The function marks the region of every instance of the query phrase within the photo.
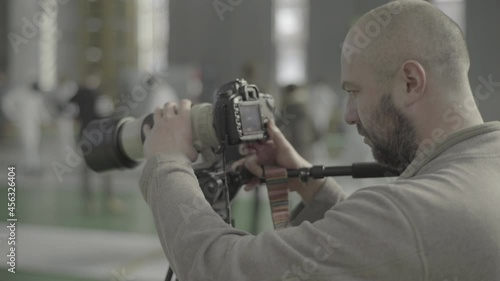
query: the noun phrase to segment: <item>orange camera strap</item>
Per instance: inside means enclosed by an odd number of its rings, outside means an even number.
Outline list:
[[[270,203],[271,209],[272,218],[274,226],[274,229],[282,229],[286,228],[289,222],[289,206],[288,185],[288,181],[287,172],[286,168],[275,167],[269,166],[265,166],[263,169],[268,191],[268,195]]]

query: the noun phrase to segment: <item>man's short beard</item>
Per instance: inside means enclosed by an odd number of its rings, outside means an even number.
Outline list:
[[[398,170],[400,172],[404,171],[415,157],[418,146],[415,126],[405,115],[396,108],[390,94],[385,94],[381,99],[378,107],[372,116],[369,129],[357,126],[361,134],[366,136],[372,142],[372,152],[375,159],[379,164]]]

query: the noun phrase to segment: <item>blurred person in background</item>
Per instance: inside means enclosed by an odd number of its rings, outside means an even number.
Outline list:
[[[329,132],[330,126],[334,113],[340,111],[340,104],[338,95],[323,79],[319,79],[310,85],[309,90],[308,107],[307,107],[317,133],[317,138],[319,139],[326,135]]]
[[[164,78],[148,73],[141,74],[134,70],[130,69],[125,69],[120,74],[119,91],[123,93],[121,102],[128,107],[128,115],[137,118],[153,112],[156,107],[170,101],[175,102],[179,100],[176,92],[175,91]]]
[[[23,158],[21,164],[24,169],[29,173],[39,175],[42,171],[40,148],[41,142],[41,126],[49,123],[51,119],[50,114],[46,106],[45,101],[44,92],[41,91],[37,82],[30,84],[14,88],[8,91],[3,98],[2,104],[2,108],[5,115],[16,127],[20,138],[23,152]]]
[[[145,88],[149,89],[149,94],[143,103],[140,109],[140,113],[138,117],[147,114],[154,112],[155,108],[164,104],[167,102],[178,102],[178,96],[174,89],[170,86],[168,82],[158,77],[152,75],[147,79]]]
[[[77,145],[81,140],[83,131],[88,124],[93,120],[112,116],[114,106],[112,100],[107,96],[102,94],[99,90],[101,79],[98,74],[91,74],[86,77],[84,83],[75,87],[71,83],[66,85],[66,91],[75,91],[62,110],[63,114],[73,114],[79,125],[79,133],[76,141]],[[91,172],[85,163],[82,163],[81,174],[81,184],[84,207],[85,214],[96,214],[99,210],[99,204],[97,199],[93,193],[91,187]],[[104,173],[99,175],[102,180],[104,194],[105,208],[111,213],[117,214],[123,212],[125,205],[113,192],[112,179],[110,173]]]
[[[246,80],[249,84],[253,84],[257,86],[259,89],[259,91],[264,93],[268,93],[269,89],[269,88],[263,76],[260,65],[257,61],[248,61],[242,64],[241,68],[242,78]]]
[[[75,147],[76,145],[74,122],[79,112],[78,106],[74,103],[69,103],[69,99],[73,98],[78,90],[78,83],[70,79],[62,78],[60,84],[54,92],[53,91],[52,99],[55,109],[55,119],[60,147],[61,158],[64,159],[67,153],[66,147]]]
[[[307,108],[312,120],[313,125],[316,133],[314,144],[312,147],[312,159],[317,162],[326,163],[332,158],[338,157],[338,151],[332,151],[332,148],[339,147],[338,142],[340,134],[341,117],[340,113],[341,109],[341,101],[339,96],[325,80],[320,78],[318,79],[309,86],[309,96],[307,104]],[[325,151],[329,151],[329,153],[325,155]]]
[[[316,138],[317,133],[315,129],[314,122],[309,111],[309,93],[307,87],[290,84],[282,89],[282,104],[281,108],[278,108],[277,121],[280,121],[276,124],[282,128],[284,134],[287,138],[300,154],[310,159],[312,155],[312,145]]]

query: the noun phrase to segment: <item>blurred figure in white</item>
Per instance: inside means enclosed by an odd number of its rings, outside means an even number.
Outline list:
[[[65,147],[76,147],[75,136],[74,119],[76,119],[79,112],[78,106],[73,103],[69,103],[70,99],[75,96],[78,89],[78,85],[75,81],[69,80],[64,80],[60,85],[54,93],[54,97],[55,103],[59,105],[58,111],[56,115],[57,116],[55,121],[57,126],[58,131],[58,135],[61,146],[62,159],[66,158],[67,151]]]
[[[167,102],[178,102],[178,97],[175,91],[166,81],[162,81],[158,80],[154,77],[152,77],[149,82],[150,84],[154,85],[149,99],[144,112],[148,113],[153,112],[155,108],[163,105]]]
[[[4,131],[5,129],[6,117],[2,110],[1,111],[2,105],[2,98],[6,92],[7,90],[7,81],[6,76],[4,72],[0,72],[0,139],[4,137],[5,132]]]
[[[3,111],[6,117],[17,127],[23,151],[23,160],[21,164],[28,173],[40,174],[42,168],[41,163],[40,147],[41,141],[41,126],[49,123],[51,118],[48,110],[45,104],[44,97],[44,93],[40,90],[37,81],[29,85],[17,87],[7,92],[3,99],[2,106]]]
[[[123,70],[120,74],[120,81],[119,90],[122,94],[120,101],[120,105],[124,105],[128,107],[127,115],[137,118],[150,113],[154,112],[156,107],[163,107],[164,104],[169,101],[178,102],[179,100],[178,96],[174,89],[165,81],[164,77],[148,73],[140,74],[133,70]]]
[[[316,135],[315,142],[312,148],[313,160],[322,163],[329,162],[329,158],[336,155],[325,154],[325,151],[330,151],[328,145],[328,141],[331,141],[329,137],[329,133],[338,133],[336,124],[331,123],[336,123],[335,114],[339,117],[340,105],[339,97],[336,92],[322,79],[317,79],[317,81],[310,85],[309,93],[309,97],[307,105],[315,130]]]
[[[335,91],[326,82],[320,79],[310,86],[308,106],[309,111],[315,127],[318,138],[322,137],[328,133],[332,116],[336,111],[340,109],[339,99]]]
[[[179,102],[178,96],[173,88],[163,79],[156,77],[152,74],[146,81],[145,89],[150,91],[146,99],[140,103],[136,110],[134,110],[134,116],[137,117],[154,112],[156,107],[163,107],[164,104],[168,102]]]
[[[282,128],[283,133],[287,138],[295,149],[302,155],[310,160],[312,157],[312,145],[316,138],[316,133],[311,116],[311,112],[308,107],[309,97],[308,89],[304,86],[291,84],[286,86],[282,90],[282,106],[280,110],[278,108],[277,125]]]

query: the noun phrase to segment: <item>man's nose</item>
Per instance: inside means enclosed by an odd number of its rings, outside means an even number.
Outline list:
[[[356,101],[351,97],[349,97],[347,102],[346,109],[344,117],[346,123],[352,125],[354,125],[360,123]]]

